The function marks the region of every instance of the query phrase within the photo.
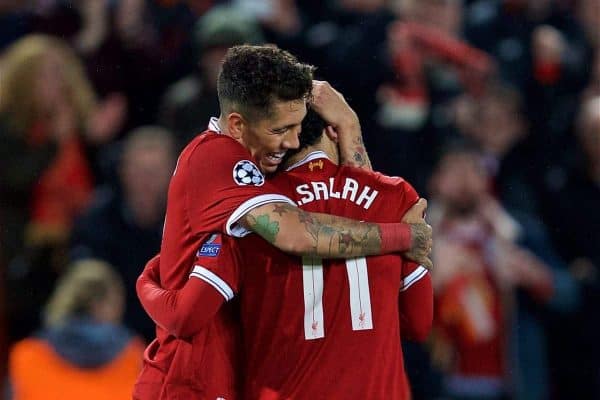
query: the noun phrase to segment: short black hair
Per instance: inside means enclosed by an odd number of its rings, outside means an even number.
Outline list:
[[[312,92],[313,66],[299,62],[293,55],[288,52],[273,46],[259,46],[242,45],[232,47],[227,51],[217,84],[218,96],[222,115],[234,111],[251,120],[255,120],[272,116],[272,104],[277,101],[289,101],[309,98]]]
[[[459,156],[463,155],[479,158],[481,155],[481,151],[475,142],[467,138],[459,138],[451,138],[444,141],[442,143],[434,153],[436,153],[436,159],[434,165],[435,165],[434,169],[440,169],[442,161],[452,156]]]
[[[327,125],[326,121],[315,111],[309,107],[306,115],[302,122],[302,130],[299,138],[300,144],[299,150],[301,150],[316,143],[321,139],[323,132]]]

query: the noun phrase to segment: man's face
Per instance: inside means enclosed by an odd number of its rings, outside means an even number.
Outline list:
[[[299,135],[301,131],[301,123],[306,114],[306,102],[303,100],[288,101],[276,102],[273,107],[273,115],[269,118],[265,118],[252,123],[247,123],[244,130],[241,138],[244,145],[250,152],[253,156],[258,165],[259,169],[264,173],[274,173],[277,169],[287,151],[291,149],[297,149],[299,146]]]
[[[469,154],[451,154],[444,157],[440,165],[436,174],[435,185],[435,190],[440,200],[454,213],[463,214],[467,214],[474,211],[486,192],[486,187],[487,183],[485,174],[479,166],[474,156]]]

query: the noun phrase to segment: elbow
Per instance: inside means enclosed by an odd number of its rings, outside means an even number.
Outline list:
[[[169,316],[165,320],[166,325],[165,328],[169,333],[177,338],[182,339],[190,338],[199,332],[209,322],[209,318],[203,318],[204,313],[200,312],[195,312],[190,308],[185,307],[180,304],[179,307],[173,305]]]

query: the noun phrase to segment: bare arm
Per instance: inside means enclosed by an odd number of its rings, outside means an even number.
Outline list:
[[[350,219],[323,214],[307,212],[286,203],[271,203],[254,209],[247,213],[240,222],[248,229],[258,234],[274,246],[285,252],[300,255],[315,256],[323,258],[343,258],[381,254],[381,234],[378,224],[360,222]]]
[[[350,107],[341,93],[336,90],[326,81],[313,81],[313,98],[311,104],[313,108],[330,126],[326,132],[332,139],[337,140],[340,152],[340,158],[341,164],[371,171],[372,167],[363,142],[361,128],[359,120],[354,110]]]
[[[274,246],[287,253],[325,258],[344,258],[374,255],[405,251],[410,247],[415,248],[429,249],[432,228],[425,224],[415,224],[409,226],[412,233],[416,229],[425,230],[429,233],[409,236],[407,244],[406,239],[388,235],[390,225],[396,227],[402,224],[382,224],[361,222],[341,217],[317,213],[309,213],[287,203],[270,203],[253,209],[246,214],[239,222],[246,228],[258,234]],[[425,238],[417,244],[414,238]],[[431,261],[425,260],[426,264]]]

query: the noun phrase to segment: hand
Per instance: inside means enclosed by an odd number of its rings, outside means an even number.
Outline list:
[[[420,198],[404,215],[401,221],[409,224],[416,223],[420,223],[424,222],[425,213],[428,205],[426,198]]]
[[[427,200],[422,198],[415,204],[411,207],[403,217],[402,222],[410,224],[411,230],[411,249],[403,253],[405,257],[429,269],[433,268],[433,264],[430,258],[433,243],[432,236],[432,227],[425,221],[424,217],[427,206]]]
[[[356,114],[346,101],[343,95],[332,87],[328,82],[313,80],[313,85],[311,107],[330,125],[334,128],[338,128],[340,125],[359,124],[358,118]]]
[[[99,103],[97,107],[89,118],[86,134],[87,138],[91,143],[98,144],[102,144],[107,143],[113,139],[124,125],[127,113],[127,101],[124,95],[120,93],[111,93],[106,99]]]
[[[329,138],[338,144],[341,164],[367,170],[372,170],[372,168],[367,152],[363,142],[360,123],[356,114],[347,103],[342,94],[335,90],[328,82],[313,80],[313,94],[312,107],[329,125],[325,131]]]
[[[51,135],[56,143],[64,143],[73,137],[78,134],[77,117],[75,108],[63,102],[55,105],[50,121]]]
[[[560,63],[564,52],[567,46],[566,41],[562,33],[554,27],[547,25],[541,25],[532,32],[532,50],[535,61],[547,63]]]

